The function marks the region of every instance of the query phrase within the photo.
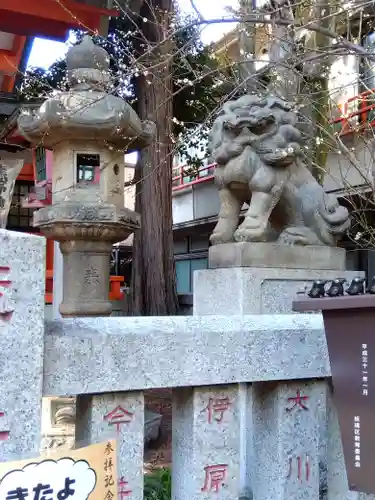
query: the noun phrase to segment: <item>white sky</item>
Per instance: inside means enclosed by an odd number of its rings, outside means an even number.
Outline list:
[[[44,39],[35,39],[28,63],[29,66],[35,66],[47,68],[58,59],[63,58],[67,50],[67,44]],[[205,19],[217,19],[223,17],[230,17],[225,9],[228,7],[237,7],[239,0],[195,0],[195,4]],[[220,39],[224,34],[233,29],[235,25],[231,23],[222,23],[218,24],[213,24],[206,27],[202,28],[202,39],[206,44]],[[180,9],[184,12],[194,12],[191,6],[190,0],[179,0]]]

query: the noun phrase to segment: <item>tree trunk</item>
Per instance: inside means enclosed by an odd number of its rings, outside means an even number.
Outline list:
[[[142,42],[149,53],[145,58],[140,58],[139,62],[149,68],[137,81],[138,114],[142,120],[148,119],[154,121],[157,127],[156,136],[149,147],[141,151],[138,167],[136,171],[136,209],[141,215],[141,229],[135,234],[133,248],[132,301],[134,315],[176,315],[178,305],[175,283],[175,270],[173,250],[172,211],[172,121],[173,115],[171,66],[167,59],[171,52],[170,44],[165,42],[172,12],[172,0],[149,0],[143,4],[140,14],[140,20],[147,19],[147,22],[142,22]]]
[[[241,83],[244,89],[249,93],[254,93],[260,90],[264,90],[259,86],[259,83],[254,76],[256,69],[255,64],[257,43],[256,45],[257,33],[257,25],[254,23],[241,23],[239,29],[239,42],[241,53],[241,63],[239,69],[241,79]],[[255,8],[255,0],[240,0],[239,2],[242,16],[244,17],[252,15]]]
[[[333,135],[333,128],[329,120],[331,113],[328,80],[333,57],[329,55],[329,50],[332,44],[331,39],[323,34],[318,32],[310,32],[306,38],[305,49],[306,52],[313,55],[321,54],[323,56],[311,63],[304,66],[304,72],[307,76],[307,83],[305,91],[310,96],[310,112],[309,116],[311,120],[308,127],[310,134],[309,138],[311,157],[309,162],[312,174],[319,183],[323,184],[326,171],[326,165],[328,153],[330,148],[329,144]],[[315,22],[324,28],[328,29],[335,30],[335,9],[334,2],[325,0],[312,0],[303,21],[307,21],[313,18]]]
[[[298,92],[299,80],[298,75],[292,64],[286,66],[277,63],[285,57],[290,58],[295,57],[296,53],[295,38],[295,34],[294,29],[290,26],[280,25],[275,22],[272,28],[272,34],[273,40],[270,47],[269,56],[270,62],[275,64],[274,76],[271,80],[270,88],[278,95],[289,101],[294,101]],[[289,20],[293,25],[294,19],[293,9],[290,2],[283,0],[273,0],[271,3],[274,10],[271,16],[271,20],[277,21],[278,19]]]

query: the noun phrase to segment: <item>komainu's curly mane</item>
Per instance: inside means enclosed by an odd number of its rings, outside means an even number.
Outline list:
[[[263,98],[252,95],[245,95],[236,100],[227,102],[214,122],[209,138],[209,153],[217,164],[216,175],[217,184],[220,190],[226,189],[231,194],[226,194],[242,201],[252,200],[248,215],[244,222],[230,237],[240,241],[263,241],[269,239],[267,227],[270,221],[277,220],[280,241],[284,243],[303,244],[318,244],[335,245],[338,236],[347,230],[350,224],[348,211],[339,204],[334,196],[327,195],[311,174],[303,160],[301,132],[297,128],[297,114],[289,103],[279,98],[271,96]],[[222,232],[220,228],[226,223],[220,221],[212,236],[212,243],[220,243],[228,240],[229,231]],[[264,211],[267,206],[267,213],[257,212],[258,207]]]

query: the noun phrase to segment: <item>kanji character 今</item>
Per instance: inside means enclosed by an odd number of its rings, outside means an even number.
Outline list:
[[[108,457],[110,458],[106,458],[104,464],[104,469],[106,473],[108,471],[111,472],[113,467],[113,462],[112,457]]]
[[[291,407],[287,408],[286,409],[287,412],[291,412],[294,408],[298,406],[302,408],[304,410],[308,410],[308,407],[303,402],[308,400],[308,396],[301,396],[300,390],[296,390],[296,396],[288,398],[288,402],[293,403],[294,403]]]
[[[109,425],[115,425],[116,427],[116,431],[119,432],[120,430],[121,424],[129,423],[132,419],[133,415],[133,413],[125,409],[120,406],[118,406],[112,411],[104,416],[104,420],[107,420]]]
[[[221,464],[219,465],[213,465],[204,467],[205,473],[205,480],[204,485],[201,489],[201,491],[205,491],[207,492],[212,491],[219,492],[220,486],[224,486],[224,479],[225,481],[228,465]]]
[[[32,489],[34,492],[34,496],[33,500],[53,500],[52,493],[53,495],[53,489],[49,486],[51,485],[47,484],[38,483],[36,487]]]
[[[231,405],[228,396],[223,398],[209,398],[209,402],[207,406],[204,410],[207,410],[208,414],[208,423],[212,423],[213,417],[218,423],[222,422],[224,415],[225,411],[227,411]]]
[[[109,486],[113,486],[114,484],[113,476],[111,475],[107,475],[105,478],[105,488],[108,488]]]
[[[113,492],[109,490],[108,490],[105,495],[104,500],[113,500],[114,496]]]
[[[111,442],[108,442],[105,448],[105,454],[108,455],[109,455],[114,452],[114,450],[112,446]]]
[[[75,479],[65,478],[65,483],[64,488],[57,493],[57,499],[60,500],[65,500],[71,496],[73,496],[76,490],[69,487],[77,481],[73,480]]]
[[[6,500],[26,500],[29,494],[28,495],[28,490],[27,488],[23,488],[19,487],[14,490],[8,491],[6,498]]]

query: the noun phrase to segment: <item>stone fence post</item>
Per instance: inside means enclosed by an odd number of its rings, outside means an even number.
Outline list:
[[[0,461],[7,461],[24,458],[39,453],[41,425],[41,406],[43,375],[44,331],[45,253],[45,239],[41,237],[0,229],[0,403]]]

